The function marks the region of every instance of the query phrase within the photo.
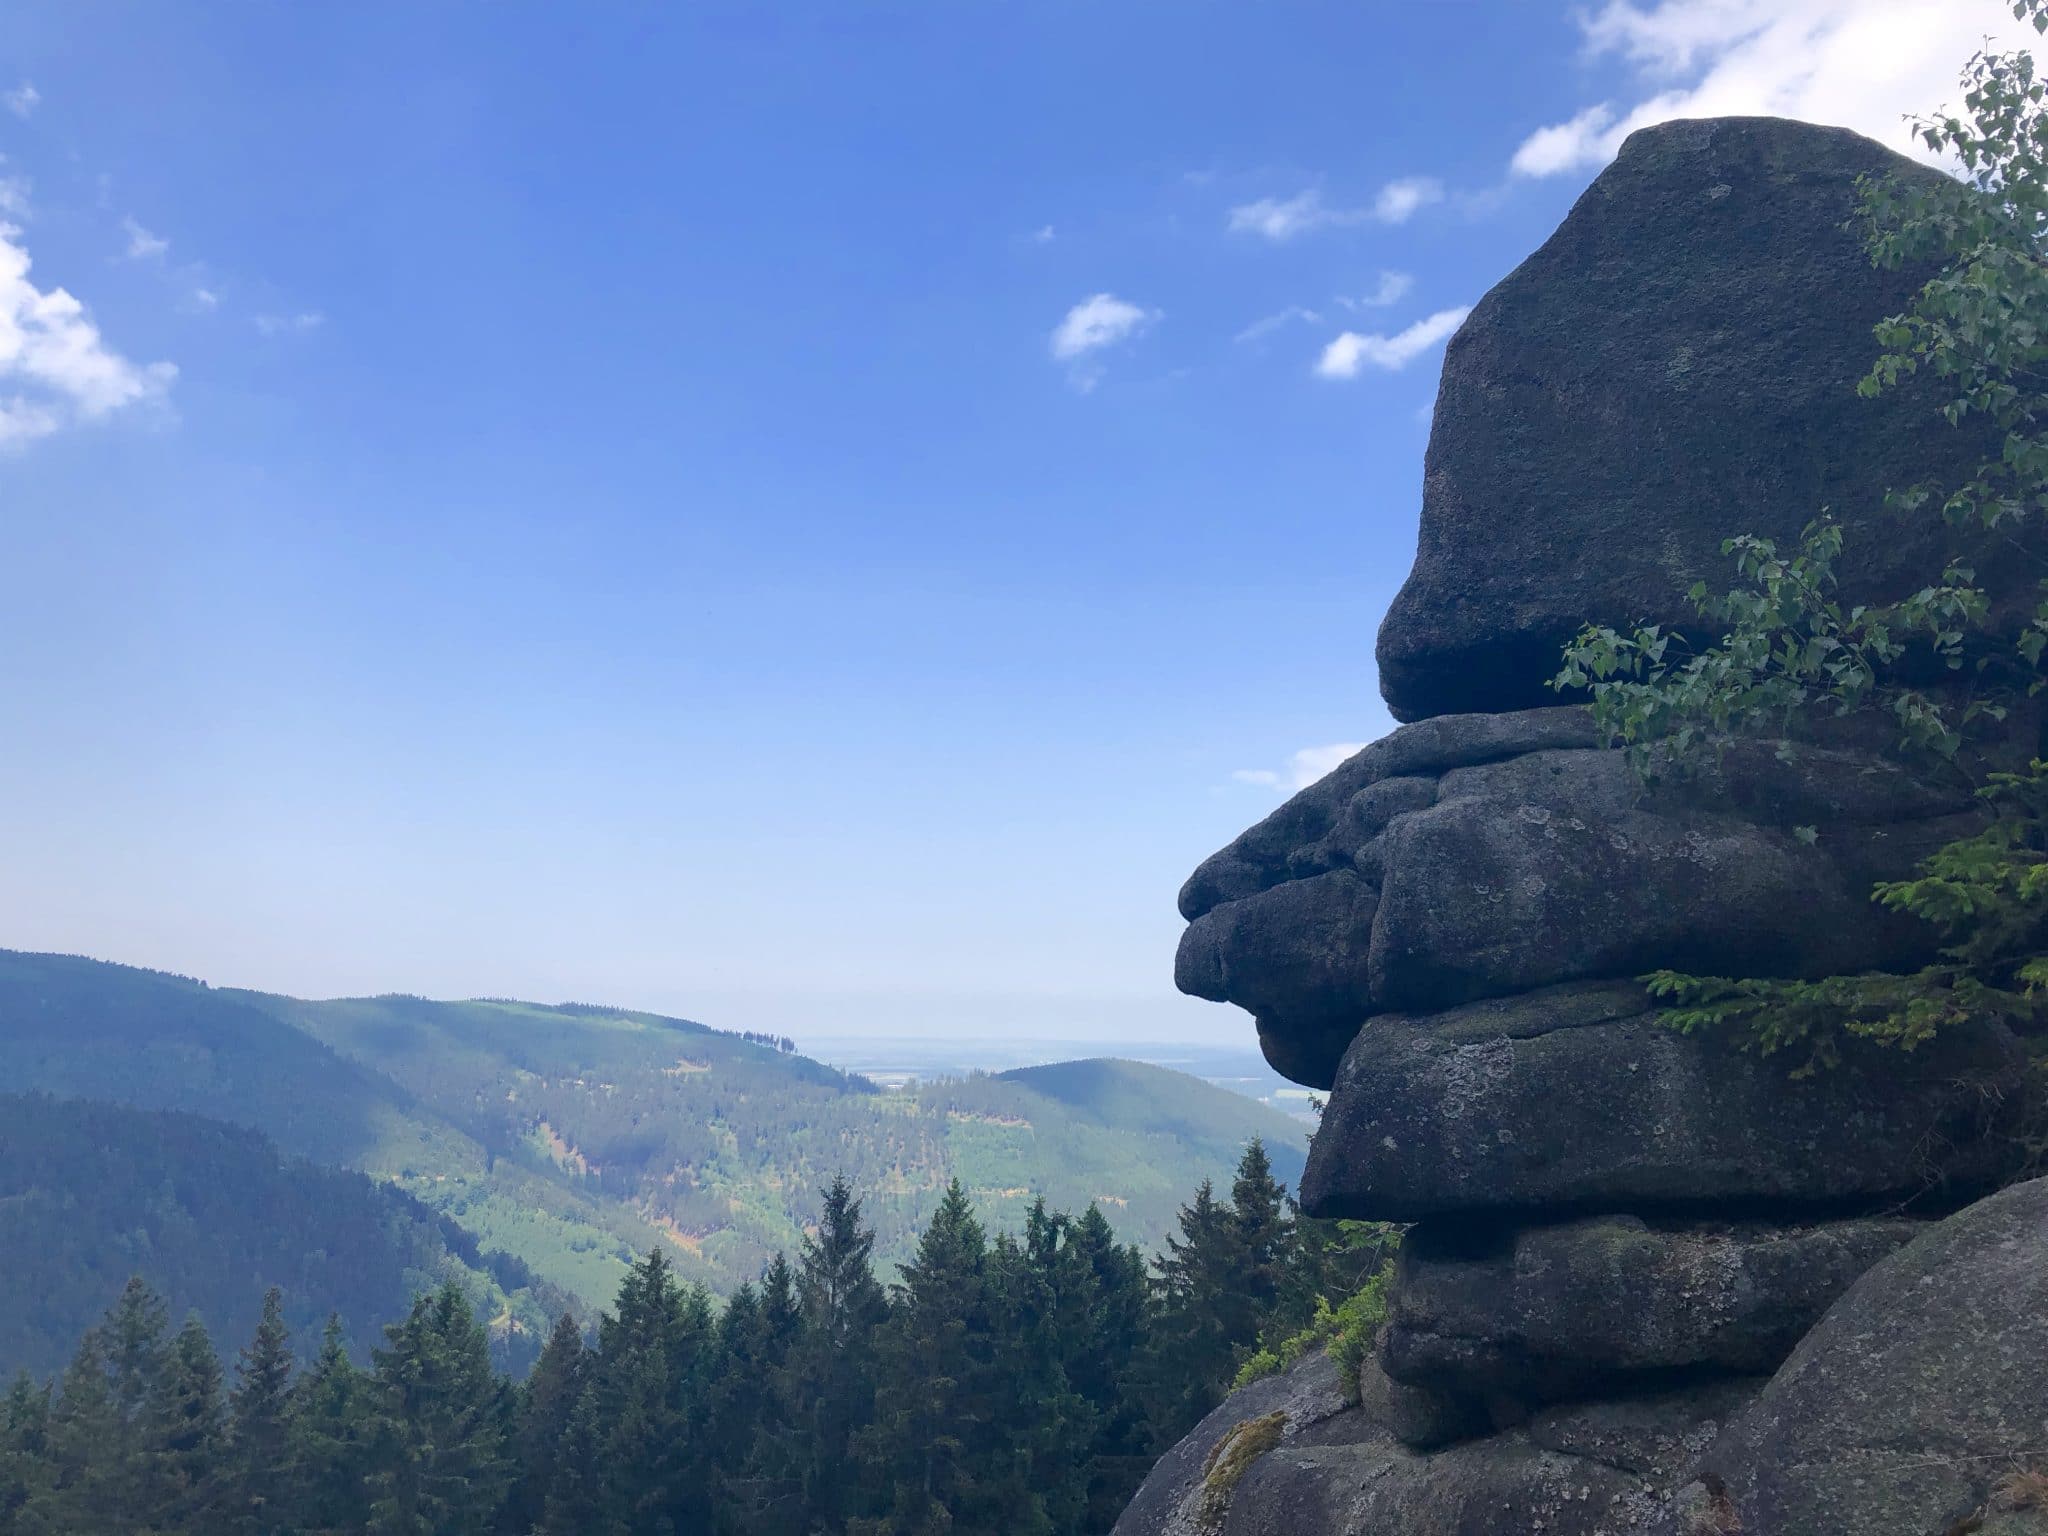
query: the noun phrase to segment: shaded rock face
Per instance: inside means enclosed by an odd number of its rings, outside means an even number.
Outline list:
[[[1679,1035],[1661,1024],[1638,983],[1613,982],[1556,988],[1426,1015],[1387,1015],[1370,1021],[1346,1051],[1302,1180],[1302,1199],[1315,1214],[1395,1221],[1484,1214],[1506,1219],[1603,1210],[1645,1214],[1870,1211],[1910,1201],[1956,1201],[1986,1190],[2020,1163],[2022,1150],[1997,1132],[2018,1112],[2026,1066],[2021,1046],[1999,1025],[1951,1029],[1910,1055],[1868,1046],[1847,1050],[1842,1067],[1794,1080],[1787,1060],[1742,1051],[1725,1039]]]
[[[1884,719],[1801,723],[1796,741],[1740,741],[1694,771],[1645,788],[1580,709],[1546,702],[1559,644],[1583,622],[1681,621],[1683,586],[1723,575],[1719,541],[1738,530],[1790,537],[1826,503],[1851,527],[1844,600],[1894,595],[1936,564],[1933,519],[1902,526],[1881,510],[1884,490],[1973,463],[1980,447],[1908,393],[1864,403],[1852,388],[1875,352],[1870,323],[1902,306],[1910,281],[1872,272],[1845,222],[1859,173],[1925,174],[1853,135],[1775,121],[1672,124],[1635,135],[1541,251],[1489,295],[1450,346],[1431,444],[1418,560],[1380,635],[1383,688],[1402,725],[1202,863],[1181,892],[1180,988],[1247,1009],[1275,1068],[1330,1095],[1300,1190],[1308,1213],[1410,1223],[1361,1405],[1328,1414],[1249,1461],[1220,1525],[1235,1534],[1654,1532],[1669,1536],[2024,1530],[2033,1513],[1987,1505],[1987,1468],[2026,1453],[2048,1464],[2048,1185],[1991,1194],[2020,1172],[2032,1076],[2024,1046],[1995,1021],[1952,1025],[1912,1053],[1848,1044],[1840,1066],[1795,1080],[1799,1060],[1667,1028],[1638,978],[1649,970],[1810,978],[1926,964],[1938,935],[1871,902],[1871,890],[1982,823],[1968,775],[1902,762]],[[2014,714],[1978,772],[2033,756],[2042,720]],[[1150,1482],[1122,1531],[1175,1530]],[[1267,1411],[1262,1383],[1217,1410],[1241,1421]],[[1979,562],[2019,593],[2034,580],[2026,561]],[[1186,1476],[1184,1445],[1154,1479]]]
[[[1961,1523],[1986,1504],[2001,1476],[2019,1466],[2048,1471],[2048,1180],[2035,1180],[2004,1191],[1935,1226],[1864,1276],[1807,1336],[1753,1404],[1711,1448],[1701,1472],[1725,1488],[1745,1532],[1827,1532],[1831,1536],[1913,1536],[1973,1528]]]
[[[1381,1342],[1381,1365],[1393,1380],[1525,1404],[1642,1388],[1677,1376],[1766,1372],[1776,1366],[1856,1277],[1911,1239],[1924,1224],[1899,1218],[1844,1221],[1805,1227],[1712,1224],[1652,1225],[1639,1218],[1610,1216],[1553,1225],[1477,1232],[1457,1224],[1425,1224],[1412,1230],[1400,1253],[1395,1306]]]
[[[1417,562],[1378,636],[1382,688],[1397,720],[1538,704],[1561,645],[1588,617],[1684,625],[1695,617],[1678,596],[1697,579],[1723,585],[1722,539],[1745,530],[1791,541],[1821,507],[1833,508],[1868,559],[1847,600],[1894,597],[1921,584],[1938,536],[1927,519],[1886,513],[1885,490],[1971,465],[1980,443],[1972,432],[1938,431],[1924,389],[1863,401],[1853,387],[1874,360],[1873,323],[1902,309],[1919,276],[1873,272],[1852,219],[1859,175],[1934,175],[1856,134],[1766,118],[1673,122],[1633,134],[1550,240],[1481,300],[1447,349],[1427,456]]]

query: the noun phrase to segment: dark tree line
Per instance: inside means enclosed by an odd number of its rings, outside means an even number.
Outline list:
[[[591,1336],[565,1315],[522,1384],[494,1372],[488,1330],[456,1284],[417,1299],[363,1368],[351,1359],[336,1321],[303,1366],[295,1360],[275,1291],[251,1340],[227,1370],[196,1318],[173,1331],[161,1301],[137,1278],[54,1381],[20,1376],[0,1404],[0,1536],[114,1532],[198,1536],[892,1536],[1070,1536],[1107,1531],[1151,1461],[1219,1401],[1256,1342],[1298,1329],[1325,1298],[1357,1286],[1370,1256],[1296,1216],[1254,1141],[1226,1201],[1204,1184],[1152,1273],[1093,1206],[1077,1219],[1036,1205],[1019,1234],[987,1235],[957,1182],[948,1190],[896,1284],[885,1289],[871,1268],[872,1235],[844,1178],[826,1192],[821,1219],[793,1262],[779,1255],[720,1310],[656,1251],[635,1267]]]

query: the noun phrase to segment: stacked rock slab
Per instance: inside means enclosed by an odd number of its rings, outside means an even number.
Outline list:
[[[1837,1068],[1795,1079],[1795,1062],[1664,1028],[1637,978],[1649,969],[1794,978],[1913,966],[1933,953],[1926,927],[1873,905],[1869,891],[1980,822],[1967,779],[1902,764],[1883,721],[1842,721],[1789,740],[1740,743],[1693,773],[1645,788],[1579,708],[1545,702],[1560,643],[1585,621],[1684,623],[1684,588],[1726,578],[1719,541],[1742,530],[1788,538],[1825,505],[1846,527],[1850,599],[1895,596],[1935,562],[1939,532],[1885,509],[1888,485],[1960,475],[1982,448],[1913,392],[1859,398],[1874,322],[1903,306],[1913,278],[1873,271],[1851,226],[1858,177],[1933,175],[1852,134],[1771,119],[1671,123],[1633,135],[1549,243],[1481,302],[1448,349],[1428,456],[1418,562],[1379,635],[1383,690],[1402,725],[1202,863],[1182,892],[1181,989],[1246,1008],[1276,1069],[1330,1095],[1301,1189],[1311,1214],[1409,1222],[1381,1344],[1355,1408],[1258,1457],[1230,1492],[1229,1532],[1608,1532],[1718,1528],[1719,1501],[1789,1499],[1765,1474],[1702,1470],[1699,1455],[1751,1398],[1792,1399],[1771,1377],[1862,1275],[2013,1175],[2026,1053],[1996,1022],[1952,1028],[1913,1054],[1850,1047]],[[1192,1509],[1165,1463],[1118,1531],[1168,1531]],[[2038,747],[2031,722],[1992,754],[2021,761]],[[1808,1525],[1738,1527],[1796,1536]]]

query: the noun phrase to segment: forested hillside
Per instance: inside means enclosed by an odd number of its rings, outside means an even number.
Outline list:
[[[1304,1153],[1303,1127],[1261,1105],[1181,1074],[1121,1061],[1078,1062],[887,1092],[767,1041],[662,1016],[600,1007],[389,997],[311,1003],[87,960],[0,952],[0,1080],[12,1088],[194,1112],[264,1131],[288,1151],[389,1179],[469,1232],[482,1250],[513,1254],[546,1282],[591,1302],[611,1295],[636,1257],[664,1243],[681,1275],[723,1296],[816,1225],[820,1190],[841,1173],[864,1191],[881,1263],[904,1261],[951,1179],[958,1177],[981,1220],[1014,1229],[1040,1196],[1068,1210],[1098,1205],[1123,1239],[1153,1251],[1171,1228],[1177,1203],[1200,1180],[1224,1178],[1247,1139],[1263,1137],[1283,1180],[1298,1178]]]
[[[174,1321],[147,1283],[130,1283],[52,1381],[20,1377],[0,1401],[0,1536],[116,1531],[185,1536],[237,1531],[355,1536],[587,1536],[600,1532],[717,1536],[884,1536],[951,1531],[1030,1536],[1102,1536],[1153,1458],[1220,1400],[1235,1374],[1324,1343],[1356,1352],[1379,1315],[1331,1299],[1378,1294],[1392,1242],[1382,1229],[1299,1221],[1256,1142],[1242,1153],[1225,1199],[1204,1183],[1180,1212],[1167,1255],[1153,1266],[1116,1238],[1097,1205],[1072,1218],[1034,1202],[1018,1235],[987,1233],[957,1182],[945,1191],[894,1284],[877,1268],[861,1202],[843,1179],[821,1192],[818,1229],[719,1308],[658,1249],[634,1266],[592,1333],[565,1317],[525,1383],[493,1376],[487,1331],[461,1285],[447,1284],[398,1311],[370,1360],[351,1360],[339,1337],[296,1330],[273,1298],[228,1367],[206,1328]]]
[[[529,1363],[566,1298],[534,1284],[517,1263],[483,1255],[469,1236],[401,1191],[362,1175],[287,1157],[263,1135],[199,1117],[29,1095],[0,1095],[0,1375],[22,1368],[43,1375],[61,1366],[75,1339],[114,1301],[131,1275],[144,1272],[178,1317],[195,1311],[217,1335],[242,1336],[254,1329],[265,1288],[279,1288],[284,1319],[302,1335],[316,1332],[331,1312],[341,1315],[345,1340],[361,1354],[382,1337],[378,1325],[403,1311],[415,1293],[455,1279],[483,1310],[496,1359],[511,1370]]]

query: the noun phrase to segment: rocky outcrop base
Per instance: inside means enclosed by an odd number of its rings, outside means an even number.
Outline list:
[[[1116,1536],[1847,1536],[2044,1536],[2048,1512],[2032,1502],[2048,1485],[2048,1186],[2048,1178],[2012,1187],[1918,1233],[1845,1290],[1772,1377],[1733,1375],[1661,1391],[1627,1391],[1537,1410],[1515,1425],[1423,1451],[1401,1443],[1401,1387],[1368,1360],[1352,1402],[1324,1356],[1238,1391],[1158,1465],[1116,1527]],[[1204,1483],[1204,1463],[1235,1427],[1277,1413],[1284,1420],[1275,1441],[1219,1490]],[[1819,1240],[1880,1245],[1900,1235],[1879,1221],[1827,1238],[1786,1236],[1785,1258]]]

